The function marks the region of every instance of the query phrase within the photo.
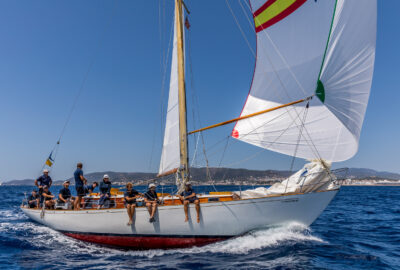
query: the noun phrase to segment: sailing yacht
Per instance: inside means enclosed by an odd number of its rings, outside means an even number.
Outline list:
[[[313,223],[324,210],[339,191],[335,176],[330,169],[331,163],[349,159],[356,153],[371,86],[375,55],[376,31],[376,0],[353,1],[345,0],[308,1],[304,0],[250,0],[249,5],[253,15],[257,46],[256,63],[250,91],[240,116],[234,119],[197,130],[188,132],[186,114],[184,27],[184,12],[182,0],[175,0],[174,21],[174,37],[172,54],[169,98],[159,176],[175,175],[179,191],[190,180],[188,158],[188,135],[231,123],[235,123],[231,136],[236,139],[259,147],[310,161],[300,170],[287,179],[268,188],[259,188],[235,192],[213,192],[199,196],[201,207],[200,223],[197,223],[193,205],[189,209],[189,222],[184,222],[183,204],[175,194],[163,194],[154,223],[148,221],[149,214],[145,207],[137,207],[133,225],[127,225],[128,218],[122,196],[117,194],[113,197],[116,207],[107,209],[59,210],[31,209],[22,205],[22,211],[33,220],[73,238],[100,244],[138,249],[187,247],[206,244],[242,235],[256,229],[280,225],[289,222],[299,222],[307,226]]]

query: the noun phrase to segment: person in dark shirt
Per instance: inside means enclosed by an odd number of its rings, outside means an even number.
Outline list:
[[[51,187],[52,183],[52,180],[50,176],[49,175],[49,171],[46,169],[43,170],[43,175],[42,175],[38,178],[35,181],[35,185],[38,187],[39,191],[39,195],[41,195],[43,190],[43,186],[47,185],[45,186]]]
[[[93,190],[97,189],[95,188],[98,187],[98,182],[94,182],[90,185],[86,185],[85,188],[85,195],[89,195],[95,191]]]
[[[55,202],[54,197],[50,191],[48,186],[44,186],[43,189],[42,196],[44,201],[42,202],[44,203],[46,208],[50,209],[54,209]]]
[[[111,194],[111,183],[107,174],[106,173],[103,177],[103,181],[101,182],[99,186],[100,192],[100,198],[98,204],[98,209],[102,208],[106,202],[110,200]]]
[[[37,190],[33,190],[31,194],[31,196],[30,194],[27,200],[28,204],[28,206],[31,208],[38,208],[39,206],[40,197],[36,191]]]
[[[159,201],[156,191],[156,185],[154,184],[150,184],[149,187],[148,191],[144,194],[144,198],[146,205],[147,208],[150,215],[149,223],[150,222],[154,222],[155,220],[154,216],[156,212]]]
[[[195,205],[196,210],[197,214],[197,221],[199,224],[200,220],[200,202],[192,188],[191,183],[187,182],[185,186],[185,190],[179,194],[179,196],[184,205],[185,218],[185,222],[188,222],[188,207],[190,203],[194,203]]]
[[[129,219],[129,221],[127,224],[128,226],[132,225],[133,221],[133,217],[135,212],[136,203],[136,199],[139,197],[140,193],[134,189],[133,188],[133,184],[131,183],[127,183],[126,186],[126,191],[124,194],[125,206],[126,206]]]
[[[58,203],[63,204],[69,204],[69,203],[73,204],[75,198],[71,196],[71,192],[69,189],[70,181],[66,181],[63,183],[63,187],[59,192],[58,199]]]
[[[98,185],[98,183],[96,182],[94,182],[90,185],[86,185],[85,188],[85,193],[84,204],[83,208],[85,209],[92,208],[93,206],[93,202],[92,195],[91,195],[94,191]]]
[[[82,200],[82,197],[85,196],[84,186],[87,182],[86,178],[83,176],[83,172],[82,170],[83,164],[79,162],[78,164],[77,162],[77,168],[74,173],[75,185],[77,195],[75,199],[74,206],[74,210],[79,210],[80,208],[80,204]]]

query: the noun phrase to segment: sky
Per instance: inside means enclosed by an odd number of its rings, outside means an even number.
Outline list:
[[[0,1],[0,181],[38,177],[45,161],[59,137],[76,97],[77,101],[60,143],[55,162],[50,172],[53,178],[59,180],[71,177],[77,162],[84,162],[84,172],[108,171],[131,172],[154,172],[158,170],[162,139],[163,112],[166,102],[169,71],[165,64],[168,54],[173,6],[173,0],[130,1],[126,0],[73,0],[67,1],[55,0]],[[190,29],[187,34],[187,72],[189,129],[227,120],[239,116],[249,90],[254,64],[254,58],[224,0],[186,0],[190,12]],[[372,90],[361,136],[358,153],[348,161],[337,163],[335,167],[360,167],[400,173],[398,154],[400,150],[399,90],[400,80],[400,43],[398,14],[400,0],[378,0],[378,26],[376,59]],[[225,152],[226,140],[232,129],[230,125],[204,133],[205,146],[211,166],[225,166],[237,168],[289,170],[292,157],[271,152],[231,139]],[[232,8],[251,46],[255,48],[255,36],[237,0],[230,0]],[[193,166],[205,166],[201,140],[198,144]],[[195,153],[196,138],[190,138],[190,153]],[[295,168],[301,167],[304,162],[296,159]]]

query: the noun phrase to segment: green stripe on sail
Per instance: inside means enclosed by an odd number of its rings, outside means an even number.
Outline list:
[[[324,53],[323,58],[320,69],[317,82],[317,87],[315,91],[316,96],[324,103],[325,99],[325,89],[323,84],[321,80],[320,79],[323,67],[325,60],[328,47],[330,39],[333,26],[334,19],[335,17],[337,4],[337,0],[335,2],[335,4],[333,14],[331,22],[330,28],[326,45]]]
[[[317,82],[317,87],[315,92],[317,97],[324,103],[325,99],[325,91],[323,83],[319,80]]]

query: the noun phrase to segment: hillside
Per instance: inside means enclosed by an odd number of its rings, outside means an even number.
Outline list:
[[[210,168],[210,175],[212,180],[217,184],[228,184],[234,182],[239,182],[244,181],[248,184],[258,184],[272,183],[283,179],[287,177],[291,174],[289,171],[269,170],[251,170],[243,169],[221,168]],[[101,181],[104,174],[108,174],[113,182],[124,183],[130,181],[137,183],[135,184],[147,183],[148,180],[156,177],[156,173],[126,172],[118,172],[107,171],[103,172],[99,172],[89,173],[85,175],[89,182],[97,181]],[[349,168],[346,178],[349,178],[359,180],[400,180],[400,174],[388,172],[381,172],[370,169],[360,168]],[[203,183],[207,182],[206,172],[206,168],[192,168],[191,171],[192,181],[196,183]],[[2,183],[4,185],[33,185],[35,180],[29,179],[25,179],[23,180],[13,180]],[[175,180],[173,177],[167,177],[161,180],[167,184],[173,184]],[[58,180],[53,183],[59,185],[65,180]],[[73,178],[69,178],[73,183]]]

